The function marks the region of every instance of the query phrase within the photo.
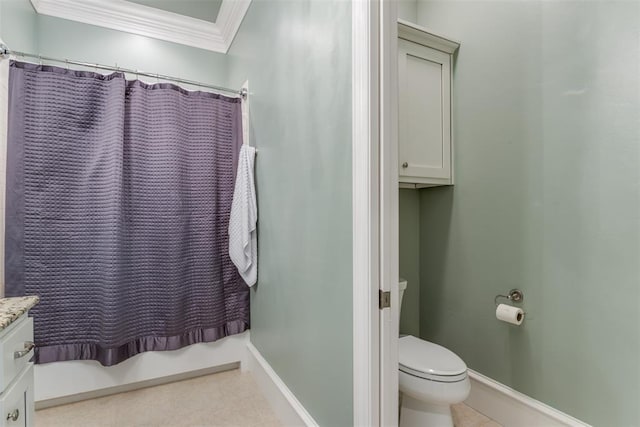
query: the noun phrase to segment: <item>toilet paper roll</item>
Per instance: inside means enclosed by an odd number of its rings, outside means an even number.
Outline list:
[[[496,315],[497,319],[502,321],[516,325],[521,325],[524,319],[524,311],[520,308],[504,304],[499,304],[496,309]]]

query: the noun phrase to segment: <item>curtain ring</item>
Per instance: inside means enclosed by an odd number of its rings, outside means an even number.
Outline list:
[[[69,70],[69,64],[68,59],[65,59],[66,69]]]
[[[157,82],[159,85],[159,76],[157,72],[156,77]]]
[[[41,54],[38,54],[38,57],[39,65],[42,66],[42,59]]]

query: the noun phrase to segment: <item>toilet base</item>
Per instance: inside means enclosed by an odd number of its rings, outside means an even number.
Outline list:
[[[453,420],[450,405],[446,404],[437,404],[425,402],[415,399],[403,393],[400,414],[400,420],[399,427],[453,427]]]

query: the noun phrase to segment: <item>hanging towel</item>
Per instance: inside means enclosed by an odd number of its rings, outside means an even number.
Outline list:
[[[228,231],[229,237],[229,256],[248,286],[253,286],[257,280],[257,209],[254,179],[255,148],[247,145],[242,145],[239,156],[235,186],[232,204]]]

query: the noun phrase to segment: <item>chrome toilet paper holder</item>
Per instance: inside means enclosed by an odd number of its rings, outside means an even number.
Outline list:
[[[497,307],[499,304],[498,299],[500,298],[504,298],[510,301],[512,301],[516,303],[522,302],[524,298],[523,292],[521,290],[517,289],[511,289],[506,296],[501,294],[495,296],[494,301],[494,303]]]

